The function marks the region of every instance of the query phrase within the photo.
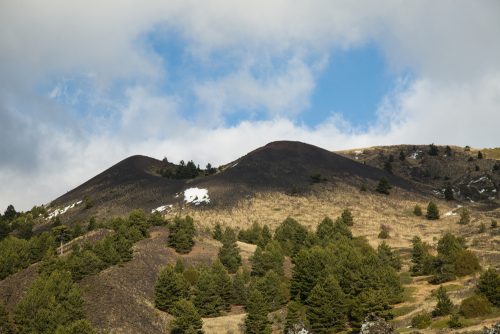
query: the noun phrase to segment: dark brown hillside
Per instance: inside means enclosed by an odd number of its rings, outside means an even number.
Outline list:
[[[340,155],[312,145],[299,142],[287,141],[276,141],[268,144],[249,153],[228,166],[223,172],[209,179],[202,179],[194,183],[208,186],[215,184],[238,185],[257,190],[275,190],[290,191],[294,185],[304,190],[309,190],[313,182],[311,177],[318,174],[327,181],[338,181],[352,184],[353,178],[377,181],[382,177],[386,177],[393,185],[409,190],[413,188],[411,183],[399,177],[390,174],[380,169],[354,161]]]
[[[181,204],[184,196],[175,196],[188,188],[195,187],[208,189],[211,206],[230,206],[249,196],[253,196],[256,192],[275,191],[287,192],[298,191],[304,193],[314,189],[313,175],[320,175],[320,182],[335,183],[344,183],[357,186],[366,180],[376,181],[385,176],[391,184],[410,191],[415,189],[409,181],[372,166],[366,165],[318,147],[300,142],[278,141],[257,149],[220,169],[215,175],[205,176],[187,180],[176,180],[160,176],[157,171],[164,167],[175,168],[175,165],[144,156],[134,156],[127,158],[54,201],[52,206],[60,208],[89,197],[93,203],[92,209],[85,209],[82,203],[64,214],[70,220],[83,220],[92,215],[101,216],[124,214],[135,208],[150,210],[166,204]]]

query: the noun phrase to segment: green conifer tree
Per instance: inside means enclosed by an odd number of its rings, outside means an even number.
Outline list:
[[[399,271],[401,268],[401,259],[398,255],[394,253],[389,245],[384,241],[378,246],[377,250],[378,256],[382,261],[385,264],[390,266]]]
[[[225,266],[230,273],[235,273],[241,264],[241,257],[239,253],[239,249],[236,243],[236,236],[234,232],[231,228],[226,228],[226,229],[222,238],[222,246],[219,251],[218,256],[219,261]]]
[[[273,240],[267,244],[264,250],[257,246],[256,250],[251,258],[252,266],[252,275],[257,276],[263,276],[269,270],[273,270],[280,275],[284,274],[283,273],[283,269],[284,257],[280,244],[276,241]]]
[[[353,226],[354,222],[352,214],[350,210],[346,208],[347,209],[344,209],[341,215],[341,218],[346,225],[349,226]]]
[[[426,217],[429,220],[436,220],[440,218],[440,216],[438,208],[436,204],[432,201],[428,203]]]
[[[478,291],[486,297],[492,304],[496,306],[500,306],[500,276],[496,270],[492,268],[490,268],[483,273],[482,273],[478,282],[477,287]]]
[[[163,311],[169,312],[176,301],[188,297],[189,290],[189,286],[183,275],[175,271],[175,268],[171,266],[166,266],[159,273],[155,286],[155,307]]]
[[[249,294],[248,301],[246,306],[247,316],[245,319],[245,334],[271,334],[272,332],[270,323],[267,317],[268,311],[268,307],[262,294],[256,289],[252,289]]]
[[[175,302],[172,309],[172,314],[175,318],[171,324],[171,334],[203,334],[204,332],[202,328],[203,324],[201,317],[196,308],[191,301],[184,299]]]
[[[219,316],[224,309],[225,304],[218,290],[218,286],[215,278],[213,272],[208,268],[204,268],[201,272],[197,282],[194,294],[193,302],[201,316],[206,317],[210,317]]]
[[[383,194],[388,195],[390,194],[390,189],[392,188],[389,183],[387,179],[384,177],[382,177],[379,181],[379,182],[376,188],[376,191]]]
[[[215,228],[214,226],[213,237],[214,239],[220,241],[222,240],[223,233],[222,230],[220,223],[216,223]]]
[[[347,310],[347,300],[345,295],[334,276],[328,276],[323,283],[319,283],[314,287],[306,301],[306,315],[313,333],[324,334],[342,330],[345,328],[347,320],[346,314]]]
[[[437,291],[436,293],[437,303],[434,310],[433,311],[433,316],[444,316],[452,313],[453,308],[453,304],[449,297],[448,296],[446,290],[443,286],[440,286]]]

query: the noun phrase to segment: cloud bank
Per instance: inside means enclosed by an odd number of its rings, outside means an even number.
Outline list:
[[[482,147],[498,146],[500,117],[500,3],[496,1],[376,1],[313,1],[293,2],[281,0],[261,1],[149,1],[141,5],[134,1],[21,1],[7,0],[0,3],[0,182],[0,209],[11,203],[22,209],[51,200],[128,155],[143,154],[161,158],[166,155],[171,161],[193,159],[200,163],[223,164],[272,140],[285,139],[305,141],[331,150],[375,145],[431,142]],[[379,103],[376,122],[361,130],[345,121],[343,116],[334,112],[320,124],[312,126],[299,122],[300,115],[308,111],[318,78],[337,50],[349,50],[371,43],[381,49],[391,71],[400,77],[400,84]],[[172,35],[182,42],[182,57],[190,62],[173,62],[172,57],[157,50],[148,37],[161,34]]]

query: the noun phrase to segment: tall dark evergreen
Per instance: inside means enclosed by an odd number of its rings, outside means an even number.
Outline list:
[[[389,183],[387,179],[384,177],[382,177],[379,181],[379,182],[376,188],[376,191],[383,194],[388,195],[390,194],[390,189],[392,188]]]
[[[341,215],[341,218],[346,225],[349,226],[353,226],[354,222],[354,220],[351,211],[348,209],[344,209]]]
[[[429,149],[428,154],[432,156],[437,156],[439,152],[439,150],[437,146],[433,143],[429,145]]]
[[[390,266],[399,271],[401,268],[401,259],[398,255],[394,253],[390,246],[384,241],[378,246],[377,251],[379,257],[383,263]]]
[[[307,237],[308,233],[307,229],[299,223],[294,219],[289,217],[282,222],[275,231],[274,239],[279,242],[285,255],[295,256],[303,245]]]
[[[443,286],[440,286],[437,291],[436,293],[437,303],[433,311],[433,315],[436,316],[443,316],[451,314],[453,310],[453,304],[449,297],[448,296],[446,290]]]
[[[177,216],[174,220],[169,229],[169,241],[168,239],[169,246],[173,247],[177,252],[182,254],[189,253],[194,245],[194,239],[195,231],[194,222],[192,218],[187,216],[183,219]]]
[[[500,276],[496,269],[490,268],[483,273],[482,273],[478,282],[477,287],[478,291],[486,297],[492,304],[496,306],[500,306]]]
[[[172,310],[172,315],[175,317],[171,324],[171,334],[200,334],[204,333],[202,328],[203,324],[201,317],[196,308],[190,300],[182,299],[174,303]]]
[[[415,236],[412,240],[412,264],[411,271],[413,275],[427,275],[431,273],[432,269],[432,257],[429,252],[429,245],[423,242],[420,237]]]
[[[262,294],[256,289],[252,289],[249,293],[248,301],[246,307],[247,315],[244,322],[245,330],[245,334],[271,334],[272,332],[271,326],[267,316],[268,314],[268,307]]]
[[[328,276],[323,283],[319,283],[314,287],[305,303],[306,307],[306,315],[313,333],[324,334],[330,333],[343,330],[346,326],[347,320],[346,314],[348,309],[346,296],[340,287],[336,279],[332,276]]]
[[[72,281],[70,272],[65,271],[54,271],[48,276],[41,276],[34,282],[21,300],[17,305],[15,310],[14,319],[20,334],[36,333],[43,334],[53,334],[59,326],[67,326],[74,322],[84,318],[84,306],[82,297],[77,285]]]
[[[201,316],[206,317],[212,317],[219,316],[225,308],[225,303],[220,294],[219,288],[213,273],[210,269],[207,268],[202,270],[198,279],[194,292],[193,302]]]
[[[432,201],[428,203],[426,217],[429,220],[436,220],[440,218],[439,210],[435,202]]]
[[[255,276],[264,276],[267,271],[272,270],[281,275],[283,274],[283,270],[284,256],[280,244],[276,241],[273,240],[267,244],[265,248],[263,249],[258,245],[251,259],[252,265],[252,269],[251,273]]]
[[[231,228],[226,228],[226,229],[222,238],[222,246],[219,251],[218,254],[219,261],[225,266],[230,273],[235,273],[241,264],[241,257],[239,253],[239,249],[236,243],[236,236],[234,232]]]
[[[187,298],[189,294],[189,286],[182,273],[176,272],[174,266],[166,266],[159,273],[155,286],[155,307],[163,311],[170,312],[175,302],[184,298]]]

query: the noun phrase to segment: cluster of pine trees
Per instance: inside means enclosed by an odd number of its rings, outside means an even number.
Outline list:
[[[413,246],[412,251],[412,264],[411,271],[414,276],[422,275],[433,275],[431,282],[437,284],[455,279],[456,277],[460,277],[474,273],[481,269],[478,259],[474,254],[467,249],[465,241],[462,237],[457,237],[448,232],[444,234],[437,244],[437,255],[433,256],[430,252],[430,245],[422,241],[419,237],[415,237],[412,241]]]
[[[0,243],[0,268],[10,268],[5,274],[13,273],[12,267],[5,266],[4,258],[11,261],[16,261],[26,267],[30,263],[42,260],[39,270],[40,275],[30,287],[26,294],[15,307],[12,315],[7,312],[4,306],[0,304],[0,328],[2,333],[21,334],[25,333],[58,334],[93,334],[94,330],[84,316],[84,304],[78,286],[75,282],[88,275],[95,274],[108,267],[132,259],[132,244],[147,236],[149,227],[153,225],[160,225],[165,223],[159,214],[148,216],[141,210],[135,210],[126,218],[114,218],[99,225],[111,231],[108,236],[94,243],[85,242],[81,243],[75,242],[67,256],[59,256],[57,248],[62,242],[66,242],[78,234],[65,225],[56,225],[51,232],[45,232],[28,240],[18,239],[12,236],[8,237]],[[95,220],[91,220],[88,228],[96,228]],[[15,268],[22,269],[19,263]]]
[[[188,328],[187,318],[197,325],[189,329],[193,332],[201,332],[201,318],[218,316],[229,310],[232,305],[243,305],[248,313],[245,322],[245,333],[271,333],[271,328],[268,313],[286,307],[288,311],[284,330],[301,327],[316,333],[328,333],[350,327],[359,328],[366,314],[373,313],[386,318],[391,317],[391,305],[400,301],[402,297],[402,289],[397,272],[401,267],[401,261],[386,243],[382,243],[377,250],[373,249],[364,238],[354,238],[349,228],[354,222],[351,212],[347,209],[334,221],[327,217],[318,225],[316,231],[312,232],[291,217],[280,223],[272,236],[268,227],[254,224],[248,229],[240,231],[238,239],[256,244],[257,248],[251,258],[251,270],[242,267],[234,230],[229,228],[223,229],[217,224],[213,233],[214,238],[222,242],[218,259],[212,266],[185,267],[182,263],[165,267],[158,276],[155,291],[155,306],[174,315],[177,319],[172,323],[172,328]],[[284,269],[285,257],[289,257],[295,266],[287,274]]]

